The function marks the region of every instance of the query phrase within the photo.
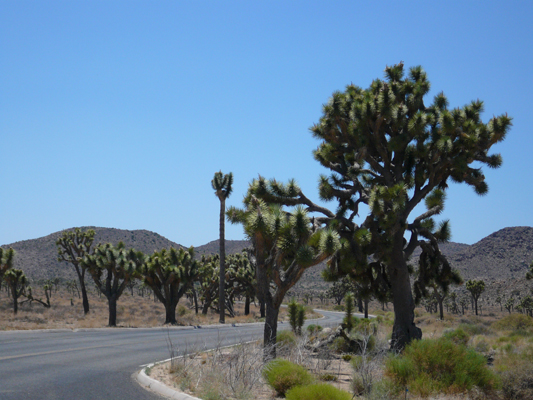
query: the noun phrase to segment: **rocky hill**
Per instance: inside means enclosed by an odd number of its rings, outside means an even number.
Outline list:
[[[529,266],[533,259],[533,227],[509,227],[495,232],[476,243],[452,254],[446,254],[452,266],[458,269],[462,274],[465,279],[482,278],[489,280],[506,280],[520,279],[524,277]]]
[[[61,235],[63,231],[59,231],[43,237],[35,239],[16,242],[8,245],[3,245],[4,248],[12,247],[16,252],[14,267],[23,270],[27,276],[34,280],[45,279],[56,277],[67,279],[72,279],[76,278],[74,270],[71,265],[65,262],[59,262],[57,259],[57,248],[55,242]],[[125,230],[112,228],[92,227],[82,227],[82,230],[92,229],[95,230],[95,235],[94,244],[103,243],[111,243],[115,244],[121,241],[125,243],[126,247],[131,247],[149,254],[156,250],[173,247],[178,248],[180,245],[167,239],[159,234],[145,230]]]
[[[250,246],[252,244],[248,241],[244,240],[225,240],[225,250],[226,254],[230,254],[239,253],[245,248]],[[219,246],[220,240],[218,239],[207,243],[207,244],[195,247],[195,254],[200,257],[203,255],[215,254],[219,254]]]

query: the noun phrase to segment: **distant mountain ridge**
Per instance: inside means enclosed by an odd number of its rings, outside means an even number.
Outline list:
[[[16,254],[14,262],[14,268],[22,269],[28,277],[35,280],[42,279],[48,279],[54,277],[59,277],[67,279],[72,279],[76,278],[74,270],[68,263],[57,261],[57,253],[56,240],[61,236],[64,231],[75,230],[71,228],[62,231],[56,232],[40,238],[16,242],[12,244],[1,246],[5,248],[11,247],[15,250]],[[154,232],[146,230],[125,230],[113,228],[108,228],[89,226],[84,227],[79,227],[83,230],[93,229],[95,232],[94,245],[101,243],[111,243],[115,244],[121,241],[125,243],[126,247],[132,247],[145,253],[150,254],[157,250],[173,247],[176,248],[183,247]]]
[[[533,260],[533,227],[508,227],[493,233],[472,245],[450,242],[441,245],[441,250],[447,257],[451,265],[460,271],[464,279],[484,279],[488,281],[498,282],[498,286],[512,286],[513,281],[523,281],[528,267]],[[22,269],[31,279],[45,279],[53,277],[62,277],[66,279],[75,279],[74,270],[66,263],[57,261],[57,251],[55,242],[63,230],[41,238],[17,242],[3,247],[12,247],[16,250],[15,267]],[[82,227],[82,229],[94,229],[96,233],[94,243],[117,243],[122,240],[126,245],[149,254],[160,249],[173,247],[177,248],[182,246],[154,232],[143,230],[127,230],[97,227]],[[327,266],[323,263],[309,269],[295,288],[299,290],[321,290],[330,285],[321,280],[320,273]],[[204,245],[195,247],[197,257],[218,253],[220,240],[214,240]],[[226,254],[241,252],[251,242],[244,240],[226,240]],[[414,265],[421,251],[417,250],[410,260]]]

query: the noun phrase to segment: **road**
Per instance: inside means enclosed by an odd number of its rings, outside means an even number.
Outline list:
[[[262,337],[263,324],[243,324],[236,327],[229,325],[221,325],[199,329],[187,328],[152,328],[140,329],[113,328],[78,330],[57,330],[0,332],[0,400],[53,399],[110,399],[147,400],[162,398],[142,388],[131,377],[142,365],[169,358],[168,339],[182,351],[188,349],[204,349],[233,344]],[[343,314],[334,312],[320,311],[324,316],[322,320],[307,321],[307,323],[317,323],[323,326],[331,326],[337,324],[342,320]],[[287,329],[289,324],[279,324],[278,329]]]

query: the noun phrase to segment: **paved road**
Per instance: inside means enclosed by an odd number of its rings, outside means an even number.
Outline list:
[[[160,397],[143,389],[133,380],[132,375],[144,364],[169,358],[168,343],[169,338],[175,346],[181,349],[204,348],[212,348],[218,345],[227,345],[260,338],[263,331],[263,324],[244,324],[236,327],[225,325],[200,329],[186,328],[113,329],[65,330],[0,332],[0,400],[52,399],[120,399],[137,400],[160,399]],[[344,315],[340,313],[321,311],[325,318],[318,321],[321,326],[337,325]],[[280,324],[278,329],[288,328],[288,324]]]

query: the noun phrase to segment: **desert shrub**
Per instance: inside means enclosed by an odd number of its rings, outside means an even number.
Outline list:
[[[458,329],[461,329],[471,336],[480,335],[489,335],[494,334],[493,330],[490,328],[480,323],[463,323],[458,326]]]
[[[313,324],[311,324],[307,326],[307,331],[311,334],[316,333],[322,331],[322,326]]]
[[[178,305],[177,311],[178,315],[178,316],[182,317],[188,313],[188,311],[186,307],[182,305]]]
[[[518,331],[518,330],[529,331],[533,329],[533,318],[523,314],[514,313],[509,315],[508,315],[493,324],[494,327],[499,330]]]
[[[404,388],[398,388],[390,379],[384,378],[373,385],[371,393],[366,396],[366,400],[389,400],[397,398],[404,398],[404,396],[399,396]]]
[[[325,384],[315,384],[307,386],[297,386],[288,391],[286,396],[287,400],[351,400],[352,398],[351,394],[345,391],[338,389],[331,385],[323,383]]]
[[[333,308],[334,311],[344,311],[345,309],[346,308],[342,305],[335,305]]]
[[[349,354],[344,354],[343,356],[342,354],[342,359],[345,361],[349,362],[352,359],[353,355]]]
[[[533,347],[528,347],[518,354],[514,353],[505,355],[497,359],[495,363],[495,369],[500,374],[502,383],[502,391],[505,399],[510,399],[523,400],[533,398]]]
[[[482,353],[486,353],[490,350],[490,346],[488,342],[484,336],[478,335],[480,336],[475,336],[472,341],[473,347],[477,352]]]
[[[462,329],[460,328],[457,329],[444,332],[443,337],[459,345],[466,345],[471,337]]]
[[[322,381],[330,382],[335,381],[339,380],[338,379],[336,375],[329,373],[324,373],[319,376],[319,379]]]
[[[269,362],[263,369],[263,376],[268,385],[272,387],[279,395],[284,396],[288,390],[296,386],[310,385],[314,380],[312,376],[304,367],[290,362],[290,361],[282,359],[276,359]]]
[[[490,390],[499,386],[498,376],[486,367],[486,358],[474,351],[445,338],[431,340],[417,340],[408,345],[402,355],[390,357],[386,362],[385,374],[399,387],[409,387],[410,391],[421,396],[428,396],[432,393],[457,393],[477,387],[483,390]]]
[[[292,346],[296,344],[296,337],[294,332],[287,330],[283,330],[278,332],[277,333],[276,342],[279,346],[284,347],[288,347]]]

